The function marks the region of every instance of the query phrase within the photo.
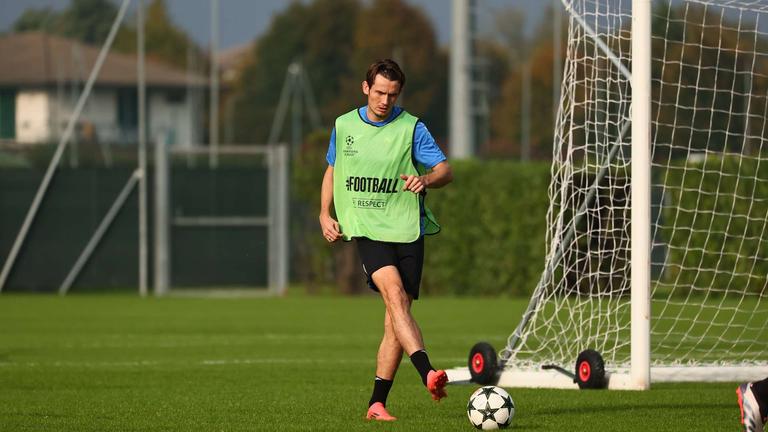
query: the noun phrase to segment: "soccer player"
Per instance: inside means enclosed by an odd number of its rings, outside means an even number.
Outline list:
[[[741,414],[741,422],[744,426],[746,432],[763,432],[765,423],[768,416],[768,377],[760,381],[751,382],[740,384],[736,391]]]
[[[438,232],[439,228],[432,214],[424,203],[427,188],[439,188],[453,180],[451,166],[422,121],[395,104],[405,85],[406,78],[398,64],[389,59],[375,61],[369,68],[361,90],[367,98],[367,104],[336,118],[326,158],[328,163],[321,186],[321,206],[319,218],[323,236],[331,243],[340,240],[355,240],[369,287],[380,293],[385,307],[383,336],[378,350],[375,380],[366,418],[386,421],[397,420],[386,409],[386,401],[403,354],[407,353],[434,401],[446,396],[447,374],[432,367],[425,348],[421,332],[411,313],[412,301],[418,299],[424,253],[424,235]],[[335,210],[337,220],[331,215],[331,205]]]

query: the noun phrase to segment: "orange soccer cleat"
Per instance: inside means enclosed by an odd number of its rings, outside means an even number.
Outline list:
[[[445,387],[448,381],[447,375],[444,370],[433,370],[428,373],[427,378],[427,388],[432,396],[433,400],[438,401],[443,398],[447,396],[445,389]]]
[[[367,412],[366,418],[367,420],[388,421],[392,421],[397,420],[397,418],[389,414],[384,406],[381,402],[377,402],[370,406]]]

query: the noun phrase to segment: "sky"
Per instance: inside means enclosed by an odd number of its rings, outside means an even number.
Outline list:
[[[219,48],[224,49],[248,43],[265,32],[268,28],[273,15],[278,14],[290,4],[292,0],[219,0]],[[211,0],[165,0],[173,21],[192,36],[202,46],[209,46],[210,32]],[[523,9],[530,14],[529,25],[530,29],[540,20],[546,5],[557,0],[477,0],[481,22],[491,22],[494,10],[507,7],[515,7]],[[451,32],[451,0],[406,0],[407,2],[422,8],[431,19],[436,30],[439,43],[445,45],[449,44]],[[0,0],[0,31],[7,31],[25,9],[49,7],[55,10],[60,10],[67,7],[69,0]],[[118,5],[122,1],[112,0]],[[138,0],[133,0],[131,4],[136,4]]]

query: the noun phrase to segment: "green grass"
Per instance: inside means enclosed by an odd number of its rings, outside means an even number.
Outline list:
[[[465,415],[466,400],[476,386],[449,386],[449,397],[439,404],[431,401],[407,358],[402,364],[387,406],[400,420],[392,424],[372,424],[363,420],[372,382],[383,317],[380,300],[372,296],[355,298],[290,296],[286,298],[213,299],[191,298],[141,299],[133,296],[77,295],[65,297],[3,294],[0,298],[0,431],[217,431],[274,430],[285,431],[473,431]],[[508,389],[517,406],[513,430],[542,431],[664,431],[668,430],[739,431],[734,383],[724,384],[659,384],[647,392]],[[468,349],[480,339],[500,347],[516,324],[528,300],[427,298],[415,303],[415,314],[423,330],[432,362],[441,368],[465,365]]]

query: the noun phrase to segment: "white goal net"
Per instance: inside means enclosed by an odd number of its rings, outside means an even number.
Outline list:
[[[594,349],[601,353],[609,371],[629,368],[631,344],[630,253],[632,247],[650,247],[650,366],[721,367],[767,366],[768,362],[768,106],[768,1],[653,1],[651,16],[651,62],[650,245],[633,245],[630,240],[632,193],[631,161],[632,51],[632,5],[630,0],[564,1],[570,17],[567,49],[555,135],[548,221],[546,267],[525,315],[500,355],[507,368],[538,368],[544,364],[558,364],[569,369],[581,350]]]

